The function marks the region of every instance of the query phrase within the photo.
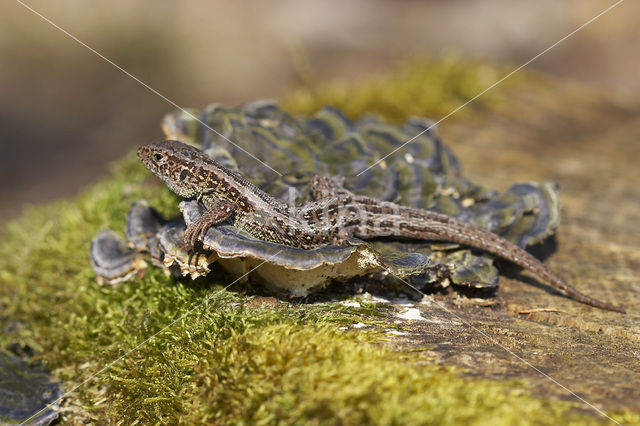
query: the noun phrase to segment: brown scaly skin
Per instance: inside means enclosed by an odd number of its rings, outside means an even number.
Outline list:
[[[483,250],[528,269],[553,287],[588,305],[619,312],[626,312],[621,308],[592,298],[576,290],[529,253],[518,246],[485,229],[449,216],[426,210],[407,207],[353,194],[328,178],[320,176],[311,179],[311,189],[316,200],[299,207],[285,204],[264,192],[238,174],[218,164],[196,148],[176,141],[165,141],[141,146],[137,152],[141,162],[179,196],[196,199],[209,211],[197,221],[189,225],[185,235],[185,243],[190,247],[201,241],[210,226],[226,221],[260,239],[304,249],[310,249],[328,244],[345,245],[351,237],[366,239],[385,236],[452,242]]]

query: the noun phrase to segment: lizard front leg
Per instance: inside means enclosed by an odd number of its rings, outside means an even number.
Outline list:
[[[233,213],[235,209],[235,204],[229,201],[221,200],[215,203],[208,211],[195,221],[189,224],[184,234],[184,240],[186,247],[192,251],[198,241],[202,241],[208,229],[212,226],[227,220]]]

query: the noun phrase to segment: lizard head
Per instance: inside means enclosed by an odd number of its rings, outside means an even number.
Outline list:
[[[177,141],[168,140],[141,146],[137,151],[137,155],[142,164],[159,178],[175,193],[184,198],[191,198],[198,197],[203,189],[203,183],[202,176],[198,172],[204,164],[211,160],[199,150],[193,147]]]

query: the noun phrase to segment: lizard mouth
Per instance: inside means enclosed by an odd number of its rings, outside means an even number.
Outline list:
[[[137,156],[140,161],[146,166],[147,160],[149,158],[148,151],[149,151],[147,147],[146,146],[142,146],[138,148],[137,152]]]
[[[138,148],[137,152],[137,156],[139,160],[144,166],[155,174],[159,167],[158,161],[162,160],[163,157],[160,153],[154,152],[154,150],[147,145],[145,145]]]

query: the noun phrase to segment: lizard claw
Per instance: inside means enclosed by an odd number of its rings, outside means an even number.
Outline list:
[[[205,235],[209,227],[208,225],[198,221],[189,225],[186,230],[184,236],[184,240],[185,244],[189,250],[193,250],[199,242],[202,243]]]

